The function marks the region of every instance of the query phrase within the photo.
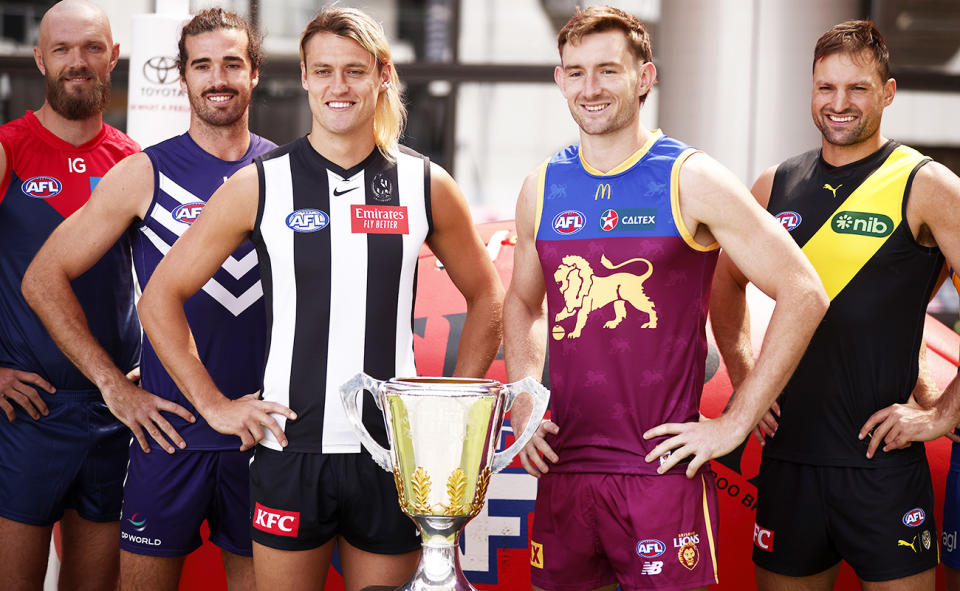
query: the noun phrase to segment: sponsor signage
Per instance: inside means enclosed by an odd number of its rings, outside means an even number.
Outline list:
[[[883,214],[851,211],[844,211],[833,217],[831,221],[831,227],[836,233],[878,237],[885,237],[892,233],[894,226],[892,219]]]
[[[656,220],[657,208],[620,208],[618,209],[607,209],[601,214],[600,221],[600,229],[605,232],[614,231],[618,232],[635,231],[648,231],[656,229]]]
[[[277,535],[291,537],[297,537],[299,530],[299,521],[300,513],[270,508],[256,502],[254,512],[253,526],[258,529],[265,532]]]
[[[408,234],[408,212],[406,206],[353,205],[351,206],[351,229],[353,233],[388,234]]]

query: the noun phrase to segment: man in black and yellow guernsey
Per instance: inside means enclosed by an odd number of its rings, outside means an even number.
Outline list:
[[[822,136],[822,147],[790,159],[761,174],[752,193],[789,232],[818,271],[831,303],[793,377],[759,427],[764,446],[759,478],[753,554],[758,590],[832,590],[842,559],[850,563],[866,590],[933,590],[939,554],[931,478],[923,445],[909,445],[909,439],[932,438],[949,430],[960,414],[960,395],[952,419],[935,410],[951,396],[949,391],[936,403],[936,389],[918,389],[918,399],[934,408],[926,412],[909,398],[918,378],[918,359],[926,307],[946,258],[960,264],[960,180],[943,166],[880,134],[881,113],[893,101],[897,83],[889,75],[888,52],[880,33],[870,21],[850,21],[835,26],[818,40],[813,59],[812,117]],[[710,320],[735,389],[754,364],[745,304],[745,277],[724,257],[720,257],[713,288]],[[909,419],[922,420],[923,430]]]

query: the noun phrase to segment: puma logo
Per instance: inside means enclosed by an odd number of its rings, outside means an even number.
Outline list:
[[[917,540],[917,536],[913,536],[912,542],[907,542],[901,539],[898,540],[898,547],[905,546],[910,547],[916,554],[917,550],[915,546]]]
[[[843,186],[842,184],[839,185],[835,188],[833,187],[829,184],[824,184],[822,188],[830,190],[833,195],[834,199],[836,196],[836,192],[839,188]]]

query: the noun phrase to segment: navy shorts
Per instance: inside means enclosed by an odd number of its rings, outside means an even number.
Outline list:
[[[356,548],[375,554],[401,554],[420,549],[419,531],[412,520],[401,511],[393,476],[377,466],[367,453],[335,454],[280,452],[258,445],[250,469],[250,527],[253,540],[268,547],[285,550],[305,550],[319,547],[339,535]]]
[[[73,509],[84,519],[96,522],[111,522],[120,519],[123,481],[127,460],[127,450],[131,437],[127,428],[112,415],[97,391],[72,391],[60,389],[54,394],[40,393],[49,410],[49,414],[34,420],[15,403],[16,420],[12,423],[0,415],[0,516],[21,523],[42,526],[51,525],[61,518],[65,509]]]
[[[926,460],[899,466],[860,468],[806,465],[783,461],[764,459],[759,472],[757,513],[754,531],[753,561],[760,567],[778,574],[797,577],[812,575],[824,571],[844,559],[864,581],[886,581],[914,575],[937,566],[939,555],[931,476]]]
[[[171,455],[154,447],[148,455],[134,441],[130,446],[130,460],[123,492],[124,496],[120,548],[131,553],[165,557],[185,556],[201,546],[200,526],[205,519],[209,523],[211,541],[223,550],[242,556],[252,556],[247,506],[249,497],[249,463],[252,452],[235,450],[221,451],[178,451]]]

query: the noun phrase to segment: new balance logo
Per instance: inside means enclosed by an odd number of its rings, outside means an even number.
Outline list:
[[[642,570],[642,574],[647,575],[657,575],[662,572],[663,562],[661,561],[656,561],[652,562],[648,562],[643,564]]]

